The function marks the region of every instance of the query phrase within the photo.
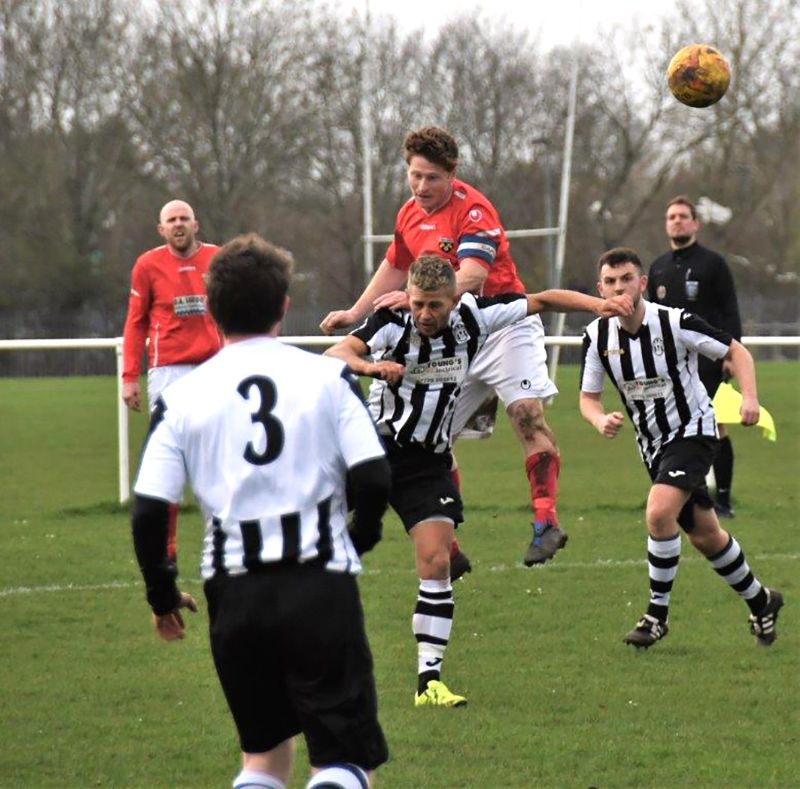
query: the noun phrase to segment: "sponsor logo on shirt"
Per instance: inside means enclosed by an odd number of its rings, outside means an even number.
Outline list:
[[[621,348],[617,349],[611,348],[613,349],[607,349],[603,351],[603,356],[607,357],[613,355],[619,355],[621,356],[625,354],[625,350]]]
[[[421,223],[420,225],[420,229],[423,230],[433,230],[437,229],[435,224],[427,223]]]
[[[180,266],[178,270],[179,272],[194,271],[196,270],[196,266],[192,265],[187,265],[183,266]]]
[[[482,213],[478,208],[474,208],[470,210],[468,215],[471,221],[477,222],[482,219]]]
[[[449,253],[454,249],[455,243],[453,239],[443,237],[439,239],[439,249],[445,253]]]
[[[455,189],[453,193],[455,197],[462,200],[466,198],[466,194],[463,190]]]
[[[177,317],[186,317],[205,314],[207,298],[205,295],[187,295],[183,296],[178,296],[173,299],[173,308],[174,312]]]
[[[420,384],[456,384],[462,381],[466,372],[465,360],[459,357],[432,360],[428,362],[407,367],[404,377],[405,380],[413,385]]]
[[[653,377],[655,378],[640,379],[622,382],[621,387],[626,397],[631,400],[648,400],[663,399],[669,394],[672,389],[670,380],[662,377]]]

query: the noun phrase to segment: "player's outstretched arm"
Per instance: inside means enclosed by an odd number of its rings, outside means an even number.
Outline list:
[[[365,358],[369,352],[368,346],[358,338],[351,335],[344,338],[326,350],[324,355],[331,356],[343,360],[354,373],[381,379],[393,385],[399,382],[406,369],[401,365],[391,361],[371,362]]]
[[[724,359],[729,362],[734,375],[740,387],[742,395],[742,404],[740,408],[741,423],[746,426],[754,425],[758,422],[760,414],[760,406],[758,400],[755,367],[753,358],[749,351],[738,340],[733,340],[729,350]]]
[[[624,422],[624,415],[618,411],[606,413],[601,400],[601,393],[587,392],[581,391],[579,402],[580,413],[584,419],[595,427],[598,432],[606,438],[613,439],[620,431]]]
[[[335,330],[350,327],[370,312],[376,299],[384,294],[398,290],[406,280],[406,272],[395,268],[384,259],[361,295],[348,310],[331,311],[320,324],[321,331],[327,335],[333,334]]]
[[[584,311],[593,312],[602,317],[618,316],[623,317],[631,315],[633,311],[633,303],[631,297],[627,295],[615,296],[609,299],[603,299],[584,294],[577,291],[558,289],[552,289],[534,294],[527,294],[528,306],[528,314],[533,314],[545,311]]]

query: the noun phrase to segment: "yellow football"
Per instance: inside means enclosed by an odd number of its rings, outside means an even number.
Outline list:
[[[703,44],[693,44],[683,48],[674,55],[667,69],[668,86],[672,94],[682,103],[695,108],[707,107],[719,101],[727,91],[730,81],[730,68],[725,58],[716,48]]]

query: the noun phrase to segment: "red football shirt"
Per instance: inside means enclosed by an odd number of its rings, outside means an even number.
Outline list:
[[[517,274],[515,263],[510,255],[508,241],[495,208],[482,193],[465,183],[454,179],[451,197],[442,207],[428,214],[411,198],[403,205],[397,215],[393,240],[385,256],[390,265],[404,271],[422,254],[431,253],[448,259],[457,271],[464,258],[474,258],[486,266],[489,272],[482,291],[487,296],[508,292],[525,293],[525,288]]]
[[[199,364],[215,354],[221,348],[221,336],[208,310],[204,277],[212,258],[219,247],[209,244],[202,244],[196,253],[188,258],[178,257],[165,245],[146,251],[136,261],[133,268],[127,315],[123,335],[123,381],[128,383],[137,381],[141,373],[141,360],[146,339],[149,339],[148,352],[148,368],[177,364]]]

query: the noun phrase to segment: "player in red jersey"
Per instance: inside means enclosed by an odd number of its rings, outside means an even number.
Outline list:
[[[197,241],[198,224],[191,206],[181,200],[173,200],[164,205],[160,212],[157,230],[166,243],[142,254],[135,262],[132,273],[127,315],[123,335],[123,359],[122,398],[128,407],[137,411],[141,410],[140,374],[142,357],[147,340],[148,366],[148,401],[152,408],[161,392],[167,385],[216,353],[222,347],[219,332],[207,309],[205,278],[210,262],[219,247]],[[170,507],[169,530],[169,552],[172,559],[176,559],[176,542],[177,504]]]
[[[489,296],[505,292],[524,293],[499,216],[490,201],[475,188],[455,178],[459,150],[453,137],[438,127],[425,127],[407,134],[404,144],[408,183],[412,196],[398,212],[393,241],[370,283],[350,309],[330,312],[319,326],[326,335],[355,323],[372,309],[407,305],[406,295],[397,290],[403,286],[410,263],[426,252],[447,257],[457,271],[458,293],[471,292]],[[482,350],[466,378],[455,411],[451,433],[456,436],[489,395],[495,393],[502,399],[523,449],[533,511],[532,538],[523,561],[528,566],[550,560],[568,539],[559,527],[556,506],[560,460],[556,440],[544,418],[542,400],[558,393],[547,373],[543,326],[538,316],[532,316],[494,335]]]

